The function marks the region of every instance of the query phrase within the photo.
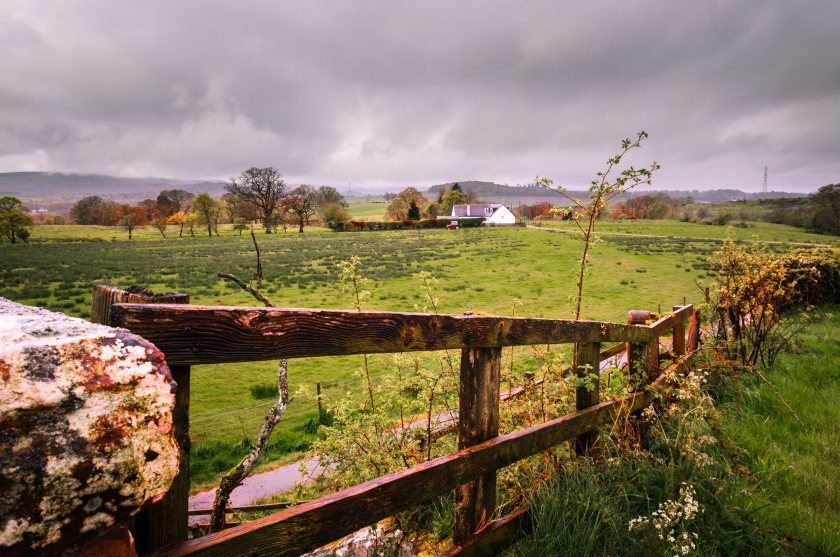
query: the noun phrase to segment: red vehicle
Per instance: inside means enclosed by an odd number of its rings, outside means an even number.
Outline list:
[[[459,225],[458,221],[451,221],[450,223],[445,226],[449,230],[457,230],[459,229]]]

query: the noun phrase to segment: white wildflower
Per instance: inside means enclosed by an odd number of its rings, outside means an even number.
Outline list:
[[[693,486],[683,483],[680,489],[680,497],[676,500],[668,500],[660,504],[657,510],[647,517],[643,516],[629,520],[628,527],[630,531],[641,529],[645,527],[653,527],[657,532],[657,536],[660,540],[667,541],[675,556],[687,555],[696,548],[692,538],[697,539],[697,534],[686,530],[691,522],[703,510],[695,498],[696,494]]]

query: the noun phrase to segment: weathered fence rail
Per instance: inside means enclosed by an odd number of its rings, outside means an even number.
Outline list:
[[[484,442],[415,466],[291,508],[239,526],[182,543],[158,554],[170,557],[186,555],[227,556],[260,554],[277,555],[299,555],[401,511],[415,506],[529,456],[542,452],[591,430],[599,425],[613,422],[620,415],[642,409],[651,402],[653,395],[647,391],[640,391],[612,401],[600,403],[582,411],[490,439]]]
[[[631,312],[628,324],[489,316],[240,307],[209,307],[120,298],[109,291],[110,308],[97,310],[113,325],[122,326],[154,343],[164,354],[173,371],[178,369],[188,390],[190,365],[316,356],[461,349],[457,452],[201,538],[186,540],[186,506],[173,505],[168,515],[149,515],[153,521],[169,516],[177,522],[177,531],[148,545],[160,557],[195,555],[298,555],[454,489],[456,497],[455,543],[451,554],[482,554],[489,543],[512,538],[525,516],[521,510],[491,522],[496,500],[496,470],[573,439],[578,453],[587,455],[596,443],[598,426],[643,409],[654,397],[644,386],[663,382],[665,375],[660,368],[660,335],[673,331],[672,349],[678,359],[697,346],[697,314],[691,305],[675,306],[674,312],[647,325],[640,312]],[[573,369],[577,374],[598,373],[601,361],[625,352],[631,375],[641,387],[637,391],[616,400],[601,402],[596,390],[577,389],[576,412],[550,421],[498,436],[501,347],[536,344],[575,344]],[[189,395],[180,395],[178,413],[188,414]],[[689,339],[685,339],[685,320],[690,318]],[[601,343],[620,343],[601,352]],[[186,495],[180,490],[176,496],[186,501]]]
[[[271,308],[118,303],[112,309],[111,324],[124,327],[154,343],[166,354],[168,363],[186,365],[241,362],[284,358],[516,346],[523,345],[600,342],[647,342],[655,336],[649,327],[601,322],[466,315],[449,315],[393,312]]]

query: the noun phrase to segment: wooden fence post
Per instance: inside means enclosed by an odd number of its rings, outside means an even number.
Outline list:
[[[580,378],[584,378],[593,373],[600,377],[600,343],[586,343],[575,345],[575,365],[576,375]],[[599,400],[599,379],[594,379],[594,390],[589,390],[583,386],[579,386],[576,390],[576,410],[580,411],[597,404]],[[589,455],[595,445],[597,438],[597,430],[594,429],[577,437],[576,442],[576,455]]]
[[[685,322],[683,318],[679,318],[674,320],[673,333],[673,349],[674,355],[678,358],[684,356],[686,351]],[[684,306],[674,306],[673,309],[675,312]]]
[[[631,380],[638,390],[647,384],[658,367],[658,358],[659,354],[658,337],[648,342],[627,342],[627,353],[628,367]],[[638,310],[632,310],[628,312],[627,323],[633,325],[644,325],[648,319],[653,317],[648,311]]]
[[[170,372],[177,385],[175,407],[173,414],[175,436],[180,448],[180,457],[179,472],[163,500],[137,515],[134,522],[135,538],[138,553],[142,554],[154,551],[172,543],[187,539],[188,533],[188,503],[190,483],[189,466],[189,411],[190,365],[170,365]],[[111,325],[111,310],[114,303],[141,303],[184,304],[189,303],[189,295],[177,293],[154,295],[147,291],[128,291],[103,285],[94,285],[92,293],[91,321],[97,323]]]
[[[695,308],[694,312],[690,316],[688,337],[687,350],[690,353],[697,351],[699,344],[699,335],[701,319],[701,312],[699,308]]]
[[[498,435],[500,382],[501,348],[464,348],[461,355],[459,400],[458,445],[459,450],[483,442]],[[458,545],[468,538],[483,524],[491,520],[496,504],[496,473],[494,469],[473,481],[459,486],[456,490],[456,502],[454,532],[454,543]]]
[[[647,343],[627,343],[628,364],[631,378],[637,391],[643,390],[648,383],[658,374],[659,366],[659,337],[657,335]],[[648,448],[648,433],[649,425],[641,417],[637,411],[632,419],[635,424],[640,445],[644,448]],[[649,312],[636,310],[628,312],[627,323],[632,324],[643,325],[651,317]]]

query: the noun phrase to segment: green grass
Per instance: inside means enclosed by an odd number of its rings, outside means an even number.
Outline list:
[[[385,220],[385,215],[388,205],[386,202],[363,202],[361,203],[351,203],[348,208],[348,211],[353,218],[354,219],[361,219],[373,221],[380,220]]]
[[[808,327],[797,339],[797,350],[782,354],[766,376],[805,424],[801,426],[767,385],[754,380],[744,387],[742,404],[731,403],[727,409],[727,432],[747,453],[746,464],[758,482],[752,498],[743,502],[752,508],[756,518],[764,527],[795,536],[831,555],[840,555],[840,336],[840,305],[828,309],[833,314]],[[817,556],[817,552],[803,551]]]
[[[714,556],[779,554],[775,540],[762,531],[749,514],[732,508],[729,500],[731,492],[739,487],[738,483],[722,481],[720,468],[699,468],[687,463],[675,463],[641,455],[629,456],[594,466],[569,467],[553,477],[529,500],[531,532],[506,554],[525,557],[595,557],[605,555],[642,556],[675,554],[667,540],[659,540],[653,529],[629,530],[630,521],[642,516],[650,516],[665,500],[678,500],[680,487],[685,483],[692,486],[696,493],[695,499],[702,509],[687,525],[686,529],[697,547],[690,555]]]
[[[649,454],[602,462],[596,467],[584,465],[566,467],[533,495],[529,502],[532,533],[511,549],[508,554],[527,556],[668,555],[666,543],[627,528],[631,518],[648,515],[667,499],[673,499],[683,481],[695,487],[703,511],[691,522],[690,531],[698,533],[696,555],[840,555],[840,422],[837,411],[840,406],[840,340],[836,334],[840,326],[840,306],[824,308],[828,313],[802,332],[792,350],[783,354],[765,375],[804,423],[800,424],[767,384],[754,377],[739,385],[730,385],[723,390],[724,433],[735,445],[727,441],[727,454],[737,457],[734,464],[719,446],[713,447],[714,464],[700,467],[688,461],[670,461],[665,438],[658,437]]]
[[[735,239],[750,240],[755,236],[764,241],[830,244],[839,245],[840,240],[836,237],[806,232],[801,229],[785,225],[761,222],[749,222],[744,226],[739,226],[735,223],[730,227],[672,220],[629,220],[609,221],[605,220],[597,223],[597,231],[604,233],[614,233],[665,236],[667,237],[724,239],[729,235]],[[577,228],[571,221],[544,221],[541,226],[576,232]]]
[[[568,318],[572,315],[575,265],[582,244],[575,236],[515,228],[335,233],[308,227],[304,233],[259,234],[265,277],[263,291],[278,307],[346,308],[351,305],[337,283],[337,263],[358,254],[372,295],[365,305],[369,309],[410,311],[427,306],[417,276],[422,271],[431,271],[441,280],[436,290],[441,312],[509,314],[515,299],[517,316]],[[162,239],[154,228],[140,229],[132,242],[120,228],[73,226],[39,226],[34,229],[32,243],[0,246],[0,296],[86,318],[89,314],[91,285],[99,282],[121,287],[138,284],[162,291],[187,292],[193,303],[216,305],[255,305],[253,298],[215,275],[222,270],[248,279],[254,267],[252,239],[224,229],[220,238],[202,236]],[[699,303],[701,295],[694,281],[710,281],[707,257],[718,248],[718,242],[680,238],[667,239],[607,236],[593,247],[582,317],[623,322],[628,309],[666,309],[685,300]],[[191,434],[196,450],[223,442],[232,446],[256,435],[272,399],[254,399],[251,387],[276,382],[276,362],[193,366],[191,386]],[[314,399],[298,391],[314,392],[315,382],[322,382],[327,403],[349,392],[361,394],[363,386],[357,373],[362,357],[301,358],[290,362],[289,379],[293,400],[276,434],[314,439],[304,426],[317,412]],[[219,477],[195,456],[194,467],[207,471],[192,475],[196,487]],[[385,357],[371,358],[374,379],[385,368]],[[518,350],[517,370],[528,364],[528,350]],[[669,232],[685,224],[670,221],[661,225]]]

